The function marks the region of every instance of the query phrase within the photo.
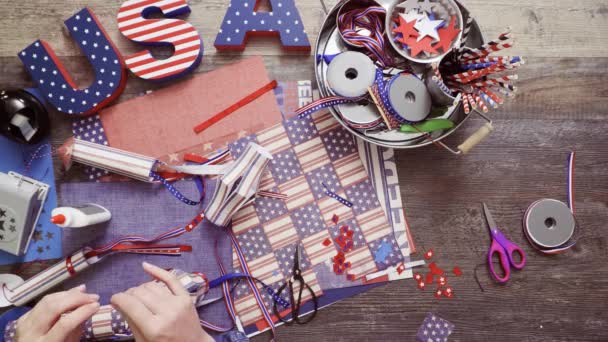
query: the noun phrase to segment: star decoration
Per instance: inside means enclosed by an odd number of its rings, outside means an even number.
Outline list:
[[[46,233],[46,237],[48,241],[49,240],[53,239],[54,235],[53,233],[49,231],[49,232]]]
[[[411,11],[404,14],[404,13],[399,14],[399,16],[403,18],[406,22],[414,21],[418,21],[426,16],[423,16],[425,15],[419,13],[417,10],[413,10],[415,11]]]
[[[179,155],[175,153],[171,153],[173,154],[169,154],[170,163],[171,162],[178,162],[179,160]]]
[[[454,40],[462,30],[455,28],[456,22],[456,17],[452,15],[449,25],[439,29],[438,33],[440,37],[439,41],[433,47],[436,49],[441,48],[445,54],[449,50]]]
[[[405,20],[402,16],[399,16],[399,23],[397,27],[393,31],[394,34],[401,34],[401,37],[396,39],[402,43],[404,43],[411,37],[418,37],[418,33],[415,29],[416,21],[414,20],[407,22]]]
[[[6,215],[6,210],[0,209],[0,217],[5,217]]]
[[[41,254],[44,252],[44,248],[42,246],[38,246],[40,247],[37,247],[37,252]]]
[[[32,238],[35,241],[41,241],[42,239],[42,232],[38,230],[36,230],[33,235]]]
[[[397,4],[397,8],[401,8],[405,9],[405,12],[409,12],[415,10],[416,10],[420,7],[419,2],[418,0],[407,0],[402,3],[398,5]]]
[[[445,22],[442,20],[432,20],[428,18],[430,17],[426,16],[420,20],[416,23],[415,27],[420,34],[418,41],[422,40],[425,37],[429,36],[436,40],[439,40],[439,34],[438,36],[437,28]]]
[[[419,41],[415,38],[409,38],[411,39],[406,42],[407,45],[410,49],[410,55],[414,57],[415,57],[422,52],[427,52],[431,53],[436,51],[432,46],[433,39],[432,38],[427,36],[428,37],[426,37]]]
[[[15,226],[11,226],[10,225],[9,230],[14,233],[15,231],[16,233],[16,227]]]
[[[437,6],[436,5],[435,3],[431,3],[430,0],[423,0],[422,3],[419,4],[419,8],[430,15],[434,14],[433,13],[433,7]]]

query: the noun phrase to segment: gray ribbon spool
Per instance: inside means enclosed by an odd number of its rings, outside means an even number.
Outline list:
[[[418,122],[424,120],[430,112],[432,102],[431,97],[423,81],[414,75],[408,74],[402,74],[394,77],[390,80],[388,94],[390,104],[398,115],[403,119],[409,122]]]
[[[551,199],[543,199],[536,202],[528,209],[528,213],[526,217],[525,228],[530,239],[540,246],[547,248],[554,248],[563,245],[572,237],[575,227],[575,222],[573,214],[566,204],[557,200]]]
[[[362,53],[351,51],[347,51],[335,56],[327,68],[327,81],[330,88],[336,95],[351,98],[359,97],[367,93],[367,89],[374,84],[376,68],[370,58]]]
[[[357,103],[350,103],[346,104],[338,105],[338,106],[343,117],[350,122],[361,125],[372,124],[380,120],[380,115],[376,106],[373,104],[362,105]]]

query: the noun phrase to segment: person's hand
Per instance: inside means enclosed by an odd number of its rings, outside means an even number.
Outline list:
[[[151,341],[158,342],[190,342],[213,341],[211,337],[201,328],[197,312],[189,294],[183,287],[177,278],[171,273],[153,265],[144,262],[143,267],[146,272],[153,277],[163,282],[166,287],[157,282],[149,282],[115,295],[111,298],[112,305],[124,315],[135,337],[136,341],[141,342]]]
[[[82,324],[95,313],[96,313],[100,306],[98,302],[99,298],[98,294],[89,294],[85,293],[85,285],[81,285],[68,291],[60,292],[48,295],[44,297],[37,303],[33,309],[18,319],[17,324],[15,341],[22,342],[64,342],[62,341],[74,342],[79,341],[82,334]]]

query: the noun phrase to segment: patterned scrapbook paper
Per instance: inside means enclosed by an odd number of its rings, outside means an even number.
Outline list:
[[[265,147],[272,153],[273,157],[261,181],[261,188],[272,188],[289,197],[280,203],[265,199],[257,200],[237,213],[233,220],[233,230],[243,250],[252,274],[277,289],[290,274],[296,245],[300,246],[303,257],[302,267],[304,276],[319,296],[323,290],[361,285],[363,276],[404,260],[389,224],[360,158],[354,138],[327,113],[320,113],[307,118],[293,118],[232,143],[229,147],[234,158],[238,158],[248,143],[253,141]],[[355,281],[346,280],[346,274],[338,276],[333,272],[333,259],[338,250],[337,244],[323,244],[326,239],[332,240],[337,228],[347,223],[356,232],[354,249],[346,254],[346,259],[352,263],[352,267],[348,272],[355,276]],[[247,288],[237,288],[235,305],[243,323],[247,326],[260,318],[260,311]],[[326,183],[332,191],[354,202],[352,209],[325,194],[320,182]],[[334,214],[339,217],[338,225],[331,222]],[[384,245],[390,247],[386,253]]]
[[[98,115],[75,120],[73,124],[73,134],[81,139],[97,143],[108,144],[113,147],[153,157],[172,164],[183,162],[183,154],[187,152],[206,154],[230,142],[259,130],[266,126],[281,121],[281,115],[274,96],[270,91],[262,95],[254,101],[242,107],[198,135],[193,130],[194,126],[206,120],[271,82],[261,57],[251,57],[230,65],[202,74],[196,75],[186,80],[109,107],[101,111]],[[86,167],[90,180],[96,180],[108,173]],[[158,143],[149,144],[152,140]]]

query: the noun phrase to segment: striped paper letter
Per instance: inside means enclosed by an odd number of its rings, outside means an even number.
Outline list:
[[[197,67],[201,62],[203,54],[203,42],[198,32],[192,25],[185,21],[176,19],[145,19],[152,12],[160,10],[164,16],[170,18],[190,13],[190,8],[185,0],[128,0],[123,3],[118,13],[118,26],[121,33],[129,39],[144,45],[172,45],[175,50],[173,56],[158,61],[147,49],[126,58],[126,65],[138,77],[148,80],[161,81],[178,78]]]

